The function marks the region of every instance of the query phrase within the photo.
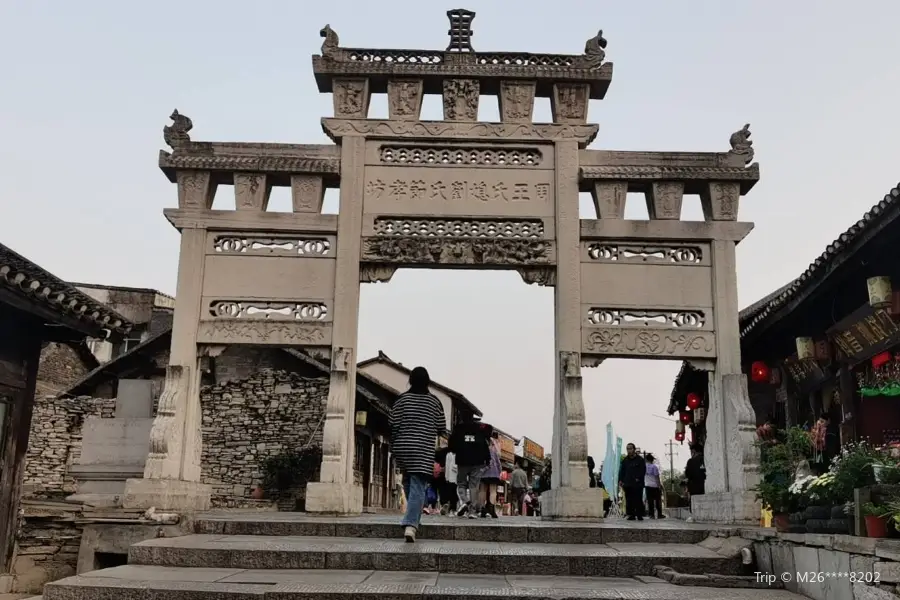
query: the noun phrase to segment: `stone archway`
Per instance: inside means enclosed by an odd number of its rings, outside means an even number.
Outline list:
[[[554,286],[557,371],[554,405],[553,487],[543,507],[549,517],[599,517],[602,503],[588,487],[587,446],[580,370],[610,357],[687,359],[712,372],[707,466],[710,492],[698,508],[708,519],[749,522],[759,518],[749,490],[756,478],[752,413],[740,369],[734,246],[749,233],[753,224],[737,222],[739,198],[759,179],[748,126],[732,134],[729,152],[623,152],[587,149],[599,127],[587,122],[589,100],[603,100],[613,75],[602,32],[587,40],[582,55],[474,52],[470,42],[473,12],[450,10],[451,41],[447,51],[354,49],[341,46],[334,30],[324,27],[322,53],[312,58],[319,91],[334,95],[334,116],[321,121],[334,145],[253,144],[191,141],[191,120],[175,111],[164,138],[174,151],[160,153],[160,167],[178,187],[179,207],[164,212],[182,235],[171,358],[144,479],[129,481],[126,504],[180,509],[206,506],[209,491],[198,483],[200,447],[197,356],[231,343],[306,347],[332,358],[321,480],[309,486],[307,508],[317,512],[352,513],[361,510],[362,492],[352,478],[353,410],[360,282],[388,280],[398,266],[516,269],[526,282]],[[291,186],[294,213],[265,213],[271,186]],[[629,191],[646,195],[649,221],[624,221],[624,202]],[[683,194],[700,195],[706,221],[684,223],[680,218]],[[420,114],[424,94],[442,95],[444,121],[422,121]],[[220,211],[211,206],[217,184],[234,185],[236,211]],[[481,97],[497,96],[502,122],[488,123],[476,120]],[[372,93],[388,94],[389,119],[367,119]],[[532,118],[535,97],[550,98],[554,122],[537,125]],[[320,214],[325,187],[340,187],[339,215]],[[578,192],[592,192],[599,219],[579,219]]]

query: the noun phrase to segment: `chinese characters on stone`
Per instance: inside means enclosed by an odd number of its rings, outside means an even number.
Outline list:
[[[550,191],[550,183],[518,183],[471,181],[441,181],[427,182],[423,180],[408,181],[399,179],[388,182],[378,179],[366,182],[365,197],[370,200],[386,199],[400,201],[462,201],[473,200],[485,202],[513,202],[546,201]]]

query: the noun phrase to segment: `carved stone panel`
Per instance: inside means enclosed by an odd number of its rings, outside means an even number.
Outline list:
[[[178,195],[178,205],[180,209],[212,209],[216,186],[212,180],[210,171],[178,170],[176,176]]]
[[[207,254],[233,256],[275,256],[317,258],[335,258],[336,237],[332,235],[310,234],[291,234],[214,231],[207,234],[208,242]]]
[[[369,83],[368,79],[335,79],[333,83],[333,100],[335,117],[344,118],[363,119],[367,117],[370,98]]]
[[[505,266],[510,267],[532,265],[552,265],[555,259],[555,247],[553,242],[539,239],[517,239],[499,238],[493,239],[465,238],[401,237],[365,237],[363,241],[361,260],[366,262],[413,266],[444,265],[468,265]]]
[[[293,212],[308,213],[320,213],[323,205],[325,188],[322,176],[310,175],[291,175],[291,189]]]
[[[480,92],[479,81],[474,79],[446,79],[443,83],[443,111],[444,119],[448,121],[467,121],[472,122],[477,121]]]
[[[332,337],[332,323],[317,323],[295,322],[280,320],[276,321],[259,319],[237,320],[220,319],[212,321],[206,320],[199,322],[198,343],[231,345],[236,344],[283,346],[330,346]]]
[[[644,329],[632,328],[604,328],[584,327],[582,331],[583,339],[583,353],[608,357],[627,357],[673,359],[700,358],[712,358],[716,357],[715,336],[714,332],[686,332],[649,328]]]
[[[714,330],[712,311],[709,307],[690,309],[650,308],[625,308],[605,306],[582,305],[585,326],[596,327],[607,327],[671,329],[681,331],[710,331]]]
[[[234,173],[235,206],[237,210],[242,211],[246,210],[255,211],[266,211],[271,191],[271,186],[268,184],[266,175],[261,173]]]
[[[623,219],[626,206],[627,190],[628,186],[627,182],[595,181],[593,191],[593,199],[598,218],[601,219]]]
[[[334,295],[335,277],[335,260],[288,256],[257,256],[246,254],[233,255],[224,253],[206,256],[204,275],[203,295],[228,298],[294,298],[299,295],[311,298],[330,298]]]
[[[494,169],[464,170],[447,167],[420,167],[403,169],[392,167],[367,167],[365,176],[364,207],[365,213],[458,215],[535,216],[541,217],[554,215],[554,176],[551,170],[518,170]]]
[[[551,109],[554,123],[586,123],[587,119],[590,88],[589,84],[567,83],[554,83],[551,98]]]
[[[390,120],[399,120],[414,121],[419,119],[423,96],[423,79],[391,79],[387,83],[389,116]]]
[[[526,267],[517,269],[517,270],[525,283],[531,285],[533,284],[544,287],[552,287],[556,285],[556,269],[553,267]]]
[[[711,249],[708,243],[687,242],[678,244],[669,244],[661,243],[657,244],[634,242],[618,240],[588,241],[582,242],[582,262],[594,263],[635,264],[697,266],[709,266],[711,262],[710,257]]]
[[[701,190],[701,204],[705,220],[710,221],[736,221],[738,216],[738,210],[740,198],[740,184],[729,182],[709,182]]]
[[[316,300],[281,300],[259,299],[232,299],[204,298],[203,303],[206,308],[204,319],[289,321],[327,322],[332,320],[332,309],[327,302]]]
[[[670,181],[668,182],[651,182],[648,186],[646,194],[647,207],[650,219],[680,220],[684,190],[684,182],[678,181]]]
[[[498,97],[501,121],[512,123],[531,123],[533,111],[536,87],[535,81],[510,80],[500,81],[500,93]]]

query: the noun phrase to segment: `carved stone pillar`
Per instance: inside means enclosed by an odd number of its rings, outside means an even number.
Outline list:
[[[701,204],[705,221],[736,221],[738,217],[738,212],[740,197],[740,184],[729,182],[710,182],[705,184],[701,193]]]
[[[266,211],[271,193],[271,186],[267,181],[267,175],[260,173],[234,173],[235,208],[239,211]]]
[[[501,121],[513,123],[531,123],[537,82],[531,81],[509,80],[500,82],[500,92],[498,97]]]
[[[333,80],[333,97],[334,115],[338,118],[363,119],[367,118],[371,94],[368,79],[363,78],[355,79],[337,79]]]
[[[186,228],[182,230],[176,294],[178,299],[174,313],[169,363],[156,417],[150,435],[150,447],[143,479],[130,479],[126,481],[123,503],[124,508],[132,508],[182,511],[209,509],[211,487],[200,483],[202,442],[201,437],[200,377],[197,347],[197,331],[201,310],[202,286],[207,237],[206,228]],[[200,196],[205,196],[208,192],[201,186],[189,193],[181,189],[181,179],[179,176],[179,197],[185,196],[193,202]]]
[[[321,213],[324,200],[324,193],[325,189],[322,176],[312,175],[291,175],[291,188],[293,212],[298,213]]]
[[[552,489],[542,497],[542,515],[548,518],[600,518],[602,514],[602,498],[598,489],[590,489],[587,462],[587,441],[581,377],[581,257],[578,188],[578,149],[576,141],[564,141],[555,143],[556,169],[556,205],[555,214],[557,249],[557,275],[555,279],[555,332],[556,368],[552,454]]]
[[[554,123],[563,123],[582,124],[587,122],[588,106],[590,94],[589,84],[571,83],[554,83],[551,98],[551,110]]]
[[[592,195],[598,219],[623,219],[626,205],[627,191],[628,186],[627,182],[595,181]]]
[[[424,81],[420,79],[404,79],[402,80],[391,80],[387,83],[389,116],[390,120],[399,120],[414,121],[419,119],[423,98]]]
[[[480,92],[480,85],[478,80],[470,79],[448,79],[443,81],[443,115],[445,120],[452,121],[477,121]]]
[[[669,182],[653,182],[649,184],[646,194],[647,207],[650,219],[667,220],[680,220],[684,190],[684,182]]]
[[[692,497],[692,511],[697,521],[746,524],[759,523],[760,505],[751,489],[759,482],[759,459],[755,441],[755,416],[749,397],[746,378],[741,371],[735,255],[735,243],[731,241],[712,241],[712,268],[717,359],[715,369],[710,373],[709,382],[710,409],[707,418],[707,434],[704,456],[707,475],[705,495]]]
[[[333,332],[330,381],[323,432],[323,455],[319,482],[310,482],[307,487],[306,510],[310,512],[345,514],[356,514],[362,512],[363,492],[362,487],[354,484],[353,461],[355,427],[356,357],[360,280],[360,250],[362,226],[365,153],[365,138],[357,136],[343,137],[341,148],[341,208],[338,215],[338,243],[336,259]]]

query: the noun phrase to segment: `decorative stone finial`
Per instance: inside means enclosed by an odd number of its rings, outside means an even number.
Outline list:
[[[337,33],[327,24],[320,30],[320,36],[324,38],[321,48],[322,57],[335,59],[339,46],[339,38]]]
[[[170,116],[170,118],[173,122],[171,126],[164,126],[164,142],[174,150],[191,141],[189,133],[193,126],[191,119],[187,116],[180,114],[176,108]]]
[[[603,31],[599,30],[597,35],[586,41],[584,50],[583,63],[584,67],[592,69],[599,68],[602,64],[605,58],[605,49],[607,45],[607,41],[603,36]]]
[[[743,156],[745,165],[749,165],[753,160],[755,153],[752,147],[753,142],[750,139],[751,134],[750,129],[750,124],[745,124],[742,129],[733,133],[730,137],[731,153]]]
[[[476,13],[465,9],[453,9],[446,12],[450,22],[450,29],[448,33],[450,36],[450,43],[446,51],[457,52],[474,52],[473,48],[471,44],[471,38],[473,35],[471,25]]]

